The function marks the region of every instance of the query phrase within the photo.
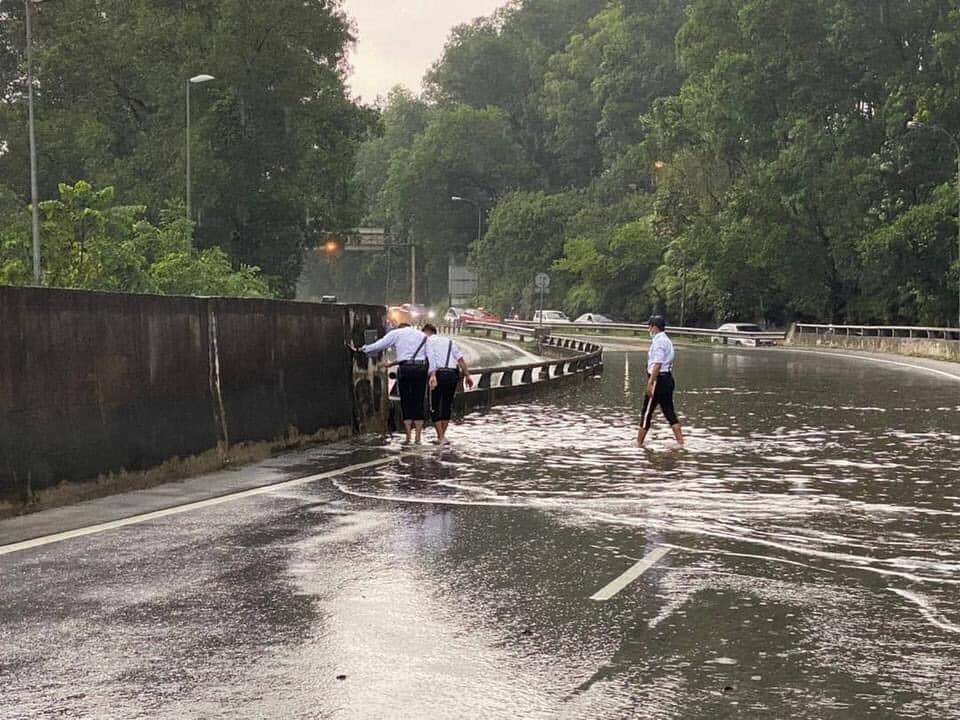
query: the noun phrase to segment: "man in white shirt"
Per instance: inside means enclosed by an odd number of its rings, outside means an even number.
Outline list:
[[[394,348],[396,356],[397,374],[402,413],[407,443],[411,442],[411,433],[415,430],[415,443],[421,443],[425,414],[425,399],[428,375],[428,363],[426,353],[427,335],[406,323],[402,323],[399,327],[372,344],[365,345],[359,350],[368,355],[380,353],[389,348]]]
[[[648,379],[642,414],[642,420],[637,439],[638,446],[642,446],[652,423],[653,412],[658,405],[672,428],[677,443],[682,446],[684,442],[682,430],[674,408],[673,395],[675,386],[672,371],[675,355],[673,344],[665,332],[666,322],[662,316],[652,316],[648,322],[648,329],[652,339],[648,355]]]
[[[429,366],[429,379],[431,412],[438,439],[438,444],[446,444],[446,433],[452,414],[453,401],[462,375],[468,388],[473,388],[473,381],[469,374],[469,370],[461,352],[452,339],[437,335],[435,326],[428,324],[424,326],[424,333],[428,336],[427,347],[427,354]]]

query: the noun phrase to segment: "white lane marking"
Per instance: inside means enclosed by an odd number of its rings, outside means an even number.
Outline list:
[[[801,353],[858,360],[862,360],[879,363],[892,365],[937,374],[955,381],[960,382],[960,374],[952,373],[927,366],[878,358],[865,355],[845,353],[841,351],[835,352],[829,352],[786,347],[780,351]]]
[[[621,575],[589,598],[595,601],[605,601],[612,598],[643,574],[671,551],[670,547],[658,547]]]
[[[939,629],[953,633],[960,634],[960,625],[955,624],[940,616],[929,601],[924,596],[908,591],[895,588],[887,588],[892,592],[916,604],[924,617],[933,625]]]
[[[103,532],[213,506],[249,497],[268,494],[279,490],[335,477],[359,470],[385,465],[396,461],[398,457],[388,457],[314,475],[242,491],[166,509],[141,514],[117,520],[10,544],[0,546],[0,556],[63,541]]]

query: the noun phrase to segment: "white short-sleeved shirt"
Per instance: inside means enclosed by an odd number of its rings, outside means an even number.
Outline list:
[[[648,354],[648,360],[647,369],[648,375],[652,370],[655,363],[661,363],[660,373],[672,372],[672,367],[675,357],[675,351],[672,342],[665,332],[660,332],[652,339],[650,348]]]
[[[395,349],[397,362],[402,362],[410,360],[426,360],[426,335],[421,331],[411,327],[406,327],[394,330],[388,333],[382,338],[376,342],[368,345],[364,345],[361,349],[366,355],[375,354],[383,351],[391,347]]]
[[[428,339],[427,348],[427,356],[429,363],[429,372],[432,373],[439,369],[448,368],[455,369],[459,360],[464,356],[452,339],[438,335],[434,335]]]

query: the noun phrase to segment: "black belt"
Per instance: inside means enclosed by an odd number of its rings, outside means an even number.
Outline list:
[[[672,371],[662,371],[657,375],[660,376],[667,376],[672,375]],[[652,374],[648,372],[648,374],[647,372],[648,377]]]
[[[399,361],[398,366],[408,366],[412,365],[419,366],[425,366],[428,364],[426,360],[410,360]]]

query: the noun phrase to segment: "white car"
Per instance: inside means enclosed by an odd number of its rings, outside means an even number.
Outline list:
[[[533,322],[537,323],[554,324],[570,324],[571,320],[566,314],[561,311],[553,310],[544,310],[542,311],[535,311],[533,317]]]
[[[443,319],[447,322],[457,322],[461,320],[464,312],[462,308],[450,307],[446,312]]]
[[[761,333],[765,332],[760,326],[750,323],[727,323],[720,326],[716,331],[729,334],[733,337],[711,336],[711,342],[726,342],[733,345],[750,347],[767,346],[773,346],[777,343],[772,339],[764,338],[742,337],[735,337],[739,333],[747,334],[754,333]]]
[[[584,313],[572,322],[576,324],[610,324],[613,322],[610,318],[598,313]]]

